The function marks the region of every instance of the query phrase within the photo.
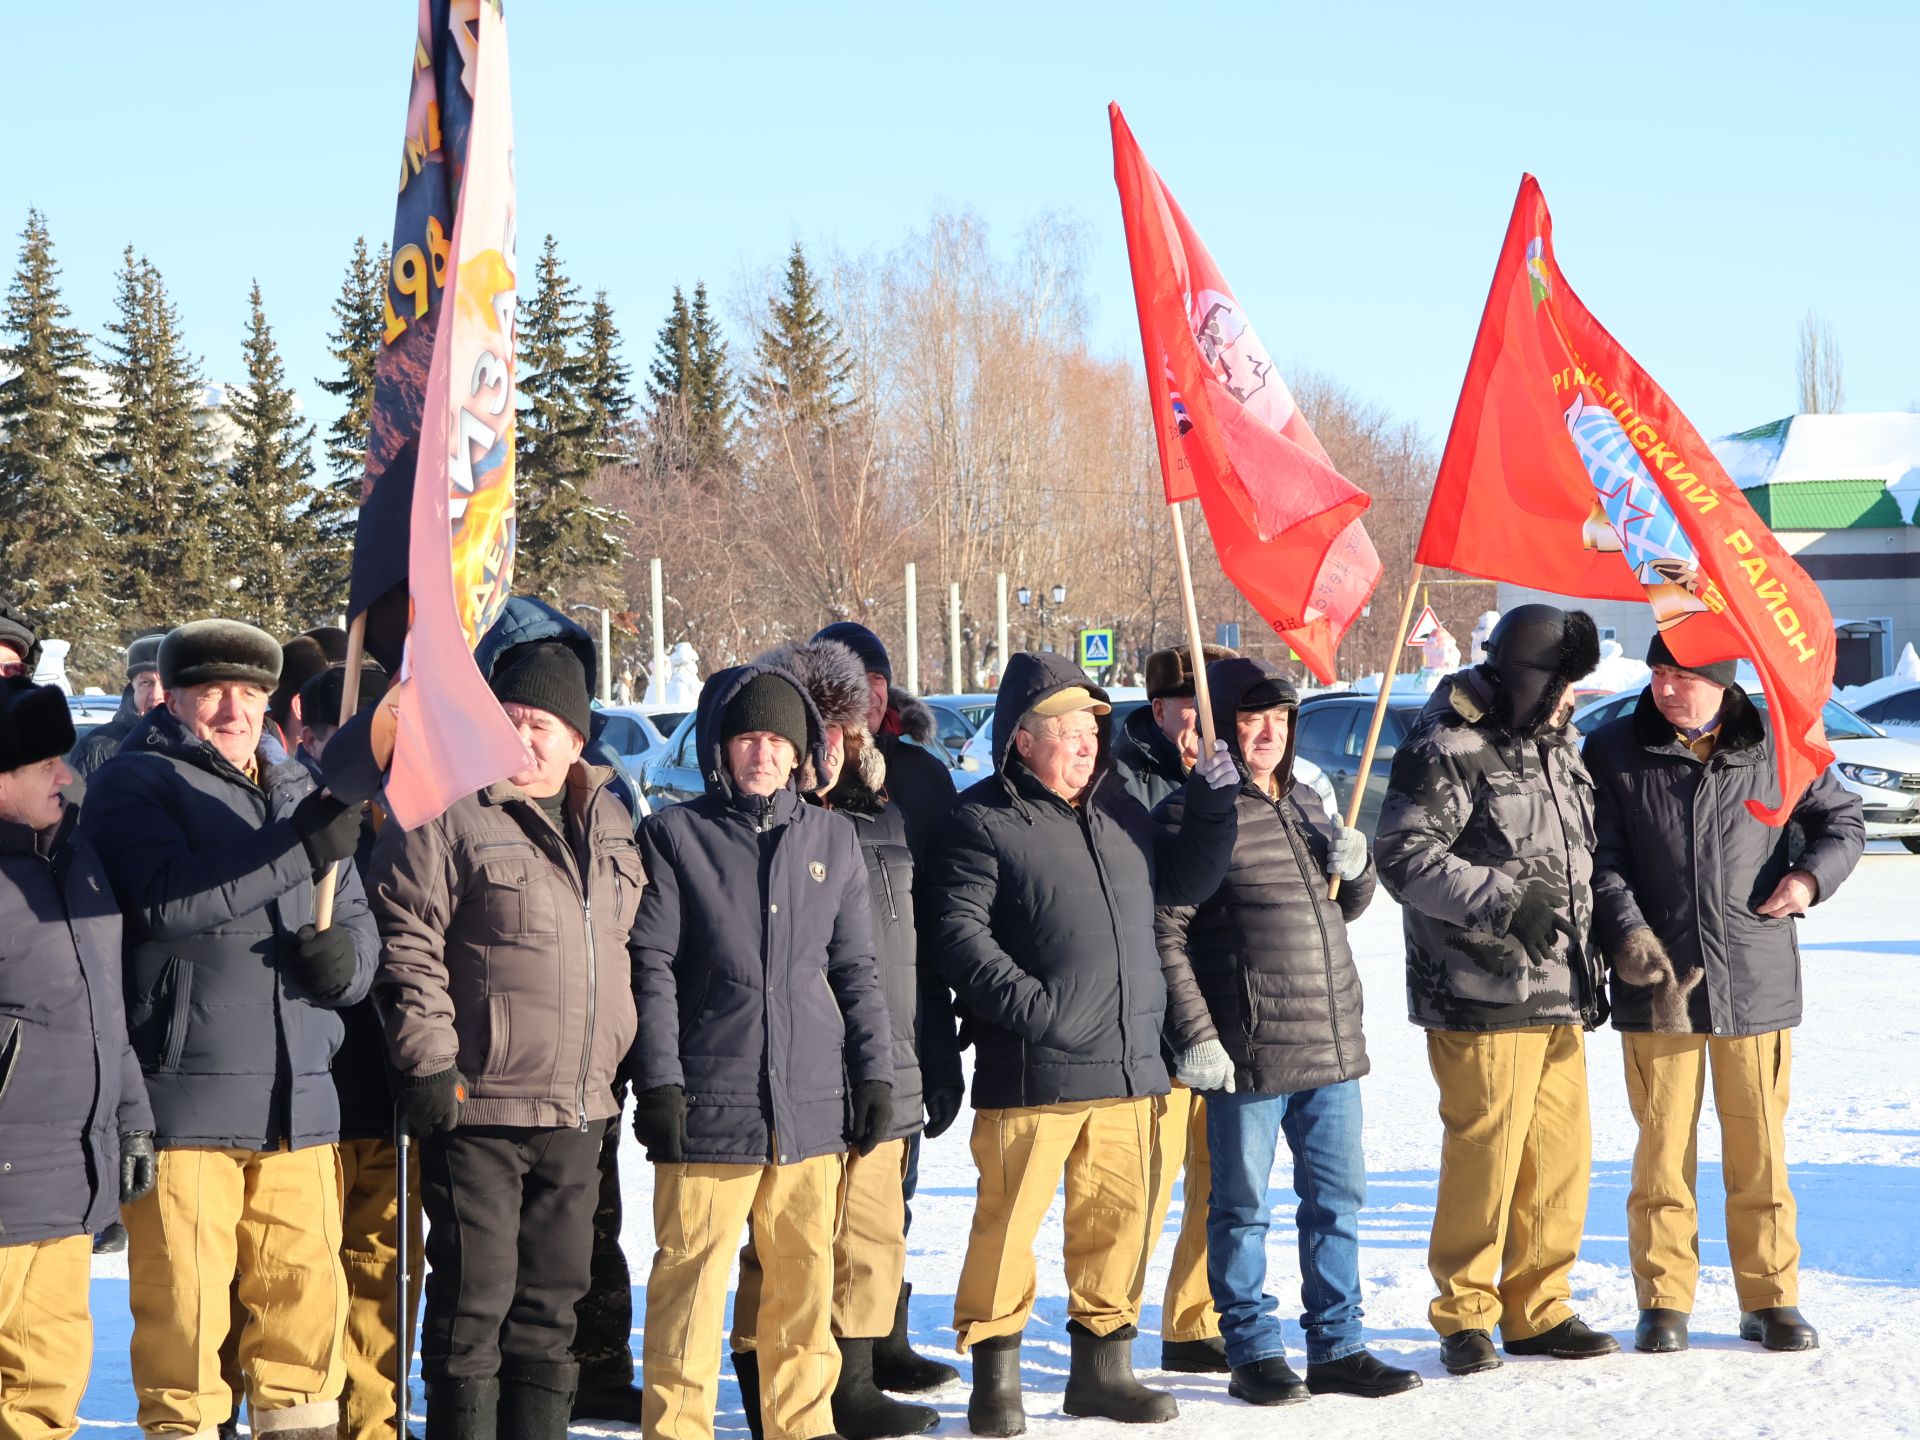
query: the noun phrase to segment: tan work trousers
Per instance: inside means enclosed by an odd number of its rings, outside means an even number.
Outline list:
[[[1153,1160],[1154,1187],[1148,1229],[1148,1259],[1161,1239],[1176,1182],[1184,1165],[1182,1216],[1164,1292],[1160,1330],[1163,1342],[1190,1342],[1220,1335],[1218,1314],[1213,1305],[1207,1272],[1207,1221],[1211,1180],[1205,1096],[1175,1081],[1170,1094],[1156,1101]],[[1144,1293],[1145,1263],[1131,1293],[1136,1313]]]
[[[342,1440],[391,1440],[396,1403],[395,1375],[400,1352],[397,1280],[398,1150],[391,1138],[342,1141],[339,1147],[343,1192],[341,1256],[348,1296],[343,1348]],[[424,1276],[422,1218],[418,1152],[410,1147],[408,1239],[410,1278],[406,1321],[407,1353],[411,1354]]]
[[[836,1210],[833,1250],[832,1334],[837,1338],[878,1338],[890,1333],[904,1275],[906,1252],[904,1182],[908,1143],[904,1139],[881,1143],[865,1156],[852,1151],[846,1156]],[[738,1352],[757,1348],[756,1331],[763,1278],[750,1225],[748,1242],[740,1253],[740,1275],[734,1298],[732,1348]]]
[[[342,1264],[340,1165],[335,1145],[287,1151],[179,1147],[159,1152],[155,1189],[122,1211],[128,1234],[129,1301],[134,1320],[130,1360],[143,1433],[210,1438],[234,1412],[236,1399],[220,1375],[219,1349],[231,1326],[230,1290],[235,1288],[247,1318],[238,1343],[253,1434],[264,1436],[290,1429],[337,1425],[344,1374],[341,1355],[348,1296]]]
[[[0,1440],[51,1440],[76,1434],[77,1409],[86,1388],[92,1357],[92,1326],[88,1307],[92,1237],[83,1235],[0,1247]]]
[[[831,1328],[834,1228],[842,1161],[836,1154],[784,1165],[656,1164],[653,1207],[657,1249],[648,1282],[643,1351],[643,1430],[648,1440],[712,1440],[729,1268],[746,1226],[751,1223],[763,1271],[755,1328],[759,1359],[764,1440],[812,1440],[835,1431],[829,1401],[841,1367]]]
[[[1728,1249],[1740,1308],[1745,1311],[1798,1304],[1796,1212],[1785,1157],[1784,1120],[1789,1098],[1790,1032],[1783,1030],[1750,1037],[1629,1033],[1622,1036],[1628,1097],[1639,1128],[1628,1207],[1629,1248],[1639,1307],[1692,1311],[1698,1272],[1697,1135],[1707,1070],[1711,1067],[1715,1106],[1722,1133],[1721,1154]]]
[[[1036,1292],[1034,1239],[1065,1174],[1064,1255],[1070,1318],[1101,1337],[1137,1322],[1137,1297],[1147,1251],[1156,1099],[1138,1098],[976,1111],[971,1146],[979,1178],[969,1241],[956,1293],[954,1323],[962,1353],[979,1341],[1022,1332],[1032,1311]]]
[[[1429,1268],[1440,1292],[1429,1308],[1430,1322],[1442,1337],[1467,1329],[1500,1330],[1507,1341],[1531,1338],[1570,1318],[1570,1274],[1582,1238],[1588,1197],[1591,1144],[1583,1033],[1575,1026],[1543,1026],[1493,1033],[1427,1031],[1429,1061],[1439,1089],[1444,1134],[1436,1209],[1429,1247]]]

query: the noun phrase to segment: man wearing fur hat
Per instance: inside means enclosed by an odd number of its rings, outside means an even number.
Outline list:
[[[19,676],[30,679],[38,662],[41,648],[36,628],[16,606],[8,602],[0,602],[0,678]]]
[[[876,1385],[875,1349],[892,1335],[904,1294],[907,1222],[904,1186],[909,1141],[922,1132],[922,1074],[959,1084],[960,1066],[945,984],[922,973],[913,902],[915,870],[902,815],[887,794],[885,761],[867,728],[868,688],[860,660],[843,643],[817,641],[781,646],[760,659],[799,678],[820,713],[826,739],[824,769],[803,762],[800,783],[804,799],[852,820],[865,861],[872,904],[877,963],[891,1024],[894,1069],[892,1122],[885,1139],[870,1152],[848,1154],[834,1251],[833,1333],[841,1353],[841,1374],[831,1399],[836,1432],[847,1440],[870,1440],[921,1433],[938,1423],[937,1410],[893,1401]],[[758,1426],[758,1384],[754,1344],[761,1274],[751,1240],[743,1253],[740,1286],[735,1299],[733,1361],[750,1422]]]
[[[1859,861],[1865,844],[1861,802],[1825,770],[1806,788],[1787,825],[1769,827],[1747,810],[1748,801],[1777,805],[1778,785],[1767,717],[1735,682],[1735,662],[1683,666],[1657,634],[1647,655],[1653,678],[1633,711],[1596,730],[1584,750],[1596,784],[1595,931],[1612,967],[1613,1023],[1622,1034],[1628,1096],[1640,1131],[1628,1204],[1629,1251],[1640,1311],[1635,1348],[1653,1353],[1685,1350],[1699,1261],[1695,1176],[1696,1132],[1709,1068],[1721,1130],[1727,1235],[1743,1338],[1773,1350],[1812,1350],[1819,1337],[1796,1309],[1799,1249],[1784,1151],[1791,1031],[1801,1018],[1801,977],[1793,920],[1833,894]]]
[[[628,1066],[634,1085],[634,1130],[654,1163],[655,1256],[648,1281],[643,1361],[644,1431],[649,1440],[712,1440],[727,1277],[742,1232],[751,1224],[761,1272],[754,1364],[765,1440],[815,1440],[835,1433],[832,1397],[842,1365],[832,1328],[836,1197],[848,1148],[868,1158],[893,1132],[894,1038],[875,961],[873,903],[856,827],[848,818],[803,802],[796,780],[804,758],[816,779],[825,769],[825,731],[811,698],[787,671],[761,663],[718,671],[703,686],[694,723],[707,793],[652,815],[641,829],[650,880],[630,942],[640,1027]]]
[[[352,853],[360,829],[357,812],[316,789],[305,768],[262,745],[267,698],[280,677],[280,646],[258,628],[228,620],[197,620],[168,633],[157,658],[167,703],[150,711],[98,773],[80,827],[100,855],[124,911],[128,1020],[153,1107],[159,1158],[155,1190],[124,1210],[133,1328],[131,1360],[141,1426],[150,1434],[205,1435],[229,1419],[237,1399],[220,1377],[218,1347],[229,1328],[229,1287],[246,1313],[238,1347],[254,1434],[315,1440],[337,1434],[345,1287],[340,1258],[338,1107],[328,1068],[343,1033],[337,1012],[368,994],[379,944],[357,875],[343,870],[331,928],[313,928],[315,879]]]
[[[627,810],[610,792],[611,771],[581,761],[591,721],[587,676],[578,653],[563,643],[544,641],[514,647],[498,658],[488,683],[528,749],[528,765],[411,831],[384,826],[370,868],[372,902],[384,947],[380,982],[402,1123],[419,1136],[429,1269],[419,1354],[433,1440],[563,1440],[579,1377],[571,1351],[578,1303],[589,1285],[598,1159],[605,1127],[619,1111],[611,1088],[636,1031],[626,944],[646,879]]]
[[[1593,788],[1571,728],[1572,686],[1598,663],[1598,636],[1590,616],[1536,603],[1508,612],[1487,640],[1487,661],[1443,679],[1394,759],[1373,849],[1380,881],[1403,906],[1410,1020],[1425,1029],[1445,1134],[1428,1263],[1440,1292],[1428,1309],[1448,1371],[1463,1375],[1501,1365],[1490,1335],[1497,1324],[1508,1354],[1576,1359],[1616,1352],[1618,1342],[1579,1321],[1567,1303],[1585,1216],[1591,1148],[1583,1035],[1605,1016],[1600,963],[1592,939]]]
[[[74,735],[67,698],[56,688],[13,676],[0,679],[0,1145],[0,1403],[0,1435],[72,1435],[92,1360],[89,1277],[92,1236],[151,1187],[154,1177],[153,1120],[138,1062],[128,1042],[121,990],[121,920],[98,856],[75,831],[76,815],[60,793],[71,776],[62,756]]]
[[[78,779],[85,782],[111,757],[142,716],[165,700],[165,692],[158,673],[158,652],[165,630],[134,638],[127,648],[125,665],[127,681],[119,707],[114,717],[78,743],[69,759],[69,767]]]

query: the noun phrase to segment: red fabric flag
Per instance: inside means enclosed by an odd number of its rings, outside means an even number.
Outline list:
[[[1166,498],[1172,504],[1198,497],[1224,570],[1239,591],[1323,682],[1333,680],[1336,648],[1378,583],[1381,564],[1360,519],[1371,499],[1339,474],[1320,445],[1213,260],[1138,147],[1117,104],[1110,105],[1115,170],[1129,252]]]
[[[1760,519],[1679,409],[1586,309],[1556,265],[1550,216],[1536,180],[1523,176],[1416,554],[1421,563],[1569,595],[1611,599],[1646,598],[1672,654],[1687,665],[1745,657],[1761,674],[1776,743],[1779,804],[1747,803],[1755,815],[1771,824],[1784,824],[1803,790],[1833,759],[1820,716],[1831,690],[1836,643],[1831,616],[1822,594]]]

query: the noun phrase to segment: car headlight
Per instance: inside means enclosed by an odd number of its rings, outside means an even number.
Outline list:
[[[1843,777],[1857,784],[1875,788],[1899,789],[1902,777],[1900,773],[1877,767],[1855,764],[1841,763],[1835,767]]]

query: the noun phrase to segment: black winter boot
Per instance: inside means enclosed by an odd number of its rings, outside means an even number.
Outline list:
[[[1173,1396],[1144,1386],[1133,1375],[1130,1347],[1138,1332],[1131,1324],[1104,1336],[1097,1336],[1073,1320],[1067,1325],[1071,1346],[1071,1364],[1062,1404],[1063,1412],[1071,1416],[1104,1418],[1124,1423],[1164,1423],[1178,1418],[1178,1406]]]
[[[1218,1335],[1190,1341],[1162,1341],[1160,1364],[1162,1370],[1183,1373],[1228,1373],[1231,1368],[1226,1358],[1224,1341]]]
[[[968,1409],[968,1425],[973,1434],[998,1440],[1008,1440],[1025,1432],[1026,1425],[1021,1392],[1020,1352],[1021,1336],[1016,1334],[982,1341],[972,1346],[973,1382]]]
[[[940,1414],[930,1407],[908,1404],[892,1399],[874,1385],[874,1340],[870,1338],[837,1339],[841,1357],[841,1371],[830,1400],[836,1431],[845,1440],[876,1440],[921,1434],[938,1424]]]
[[[1819,1344],[1817,1332],[1804,1318],[1795,1306],[1779,1306],[1741,1313],[1740,1334],[1742,1340],[1760,1343],[1766,1350],[1787,1352],[1817,1349]]]
[[[1561,1359],[1589,1359],[1618,1353],[1620,1348],[1617,1341],[1610,1335],[1593,1330],[1577,1317],[1573,1317],[1537,1335],[1521,1339],[1503,1341],[1508,1354],[1518,1356],[1548,1356]]]
[[[953,1366],[921,1355],[912,1349],[908,1336],[909,1308],[912,1285],[903,1283],[898,1299],[892,1330],[874,1342],[873,1357],[874,1381],[878,1388],[899,1393],[916,1394],[931,1392],[959,1379],[959,1371]]]
[[[1441,1337],[1441,1358],[1444,1368],[1452,1375],[1461,1376],[1499,1369],[1503,1363],[1487,1330],[1472,1328]]]
[[[1421,1376],[1413,1370],[1389,1365],[1363,1349],[1336,1360],[1307,1366],[1307,1384],[1312,1395],[1342,1394],[1366,1398],[1380,1398],[1402,1393],[1422,1386]]]
[[[1250,1404],[1265,1406],[1275,1406],[1305,1402],[1311,1394],[1307,1385],[1291,1367],[1283,1356],[1275,1356],[1234,1368],[1228,1389],[1231,1396]]]
[[[760,1395],[760,1381],[757,1351],[731,1350],[730,1356],[741,1400],[743,1412],[752,1440],[764,1440]]]
[[[1653,1308],[1640,1311],[1635,1334],[1635,1350],[1645,1353],[1672,1353],[1688,1350],[1688,1313],[1671,1309]]]
[[[496,1440],[498,1433],[497,1419],[501,1400],[501,1385],[497,1379],[428,1382],[426,1386],[426,1440]]]
[[[505,1440],[566,1440],[578,1375],[578,1365],[571,1362],[503,1365],[499,1378],[498,1431]]]

